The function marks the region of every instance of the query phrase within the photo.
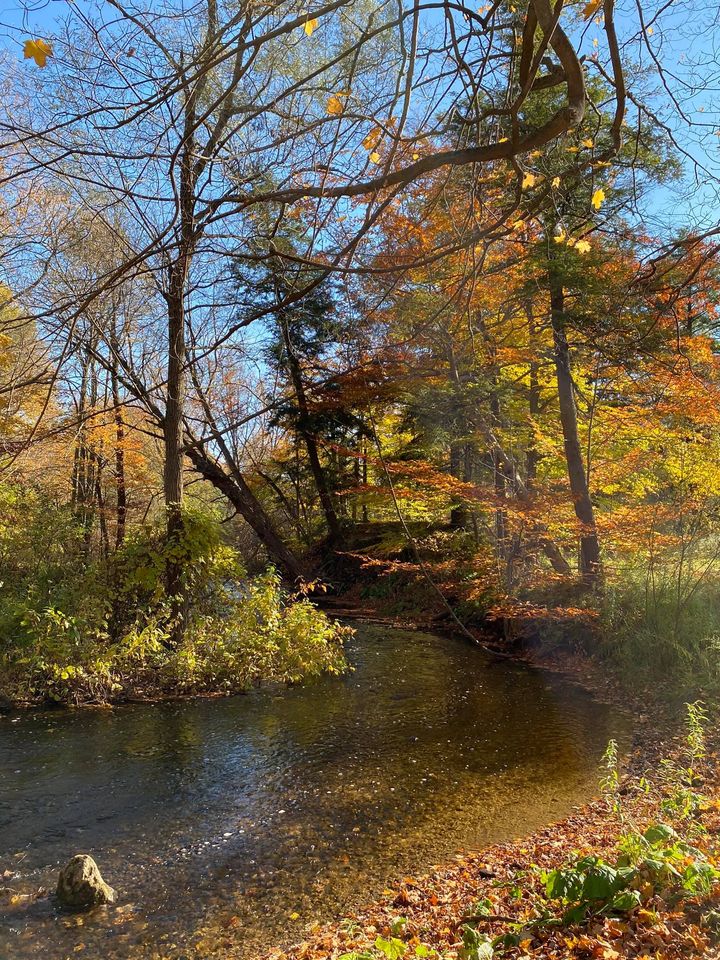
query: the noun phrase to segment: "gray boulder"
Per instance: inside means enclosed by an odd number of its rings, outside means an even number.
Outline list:
[[[59,876],[56,894],[61,905],[69,909],[84,909],[101,904],[114,902],[116,898],[116,893],[102,878],[98,867],[93,858],[85,854],[80,854],[73,857],[61,871]]]

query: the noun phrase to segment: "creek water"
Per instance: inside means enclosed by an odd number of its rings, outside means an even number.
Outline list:
[[[38,712],[0,718],[0,875],[0,960],[86,958],[250,958],[273,944],[301,938],[304,926],[315,919],[344,915],[399,878],[449,858],[457,851],[520,835],[565,815],[596,789],[598,763],[609,738],[626,736],[628,720],[557,676],[508,662],[496,662],[463,641],[412,631],[360,624],[347,650],[353,672],[291,689],[259,689],[244,696],[94,710]],[[118,903],[78,916],[57,911],[51,895],[30,896],[43,886],[52,894],[59,867],[78,851],[92,854],[118,895]]]

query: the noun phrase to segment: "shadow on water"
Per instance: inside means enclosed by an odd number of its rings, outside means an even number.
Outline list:
[[[36,714],[0,720],[0,870],[12,871],[0,900],[0,960],[78,956],[115,958],[216,956],[249,958],[254,950],[299,935],[307,921],[351,910],[353,904],[379,893],[393,877],[420,870],[456,851],[519,835],[561,816],[595,789],[598,761],[610,737],[624,737],[628,722],[575,687],[551,675],[506,662],[493,662],[465,643],[431,635],[363,625],[348,650],[354,673],[283,691],[256,691],[244,697],[125,707],[112,711]],[[76,852],[91,852],[119,895],[118,904],[78,917],[55,912],[51,897],[26,898],[41,886],[53,889],[58,867]]]

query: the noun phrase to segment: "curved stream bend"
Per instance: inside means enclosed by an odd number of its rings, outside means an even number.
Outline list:
[[[625,721],[575,687],[551,675],[511,663],[493,662],[466,643],[421,633],[362,625],[348,652],[355,669],[349,676],[286,690],[256,691],[246,697],[124,707],[116,710],[34,714],[0,720],[0,869],[14,872],[0,901],[0,957],[58,959],[71,955],[108,958],[217,956],[250,958],[253,948],[300,936],[305,921],[351,910],[353,903],[379,893],[393,877],[422,869],[456,851],[523,833],[559,817],[591,793],[597,781],[597,764],[610,736],[623,735]],[[20,896],[42,885],[52,888],[59,866],[79,851],[93,854],[119,897],[117,904],[81,918],[56,913],[49,898],[30,903]]]

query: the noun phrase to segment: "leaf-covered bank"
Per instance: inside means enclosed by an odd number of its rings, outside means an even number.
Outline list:
[[[433,867],[426,876],[396,878],[381,901],[337,923],[309,926],[296,946],[267,953],[266,960],[405,960],[416,957],[479,960],[501,957],[510,960],[592,960],[687,960],[720,956],[720,789],[715,751],[705,745],[697,708],[690,709],[688,731],[663,748],[648,729],[621,774],[611,747],[601,777],[602,796],[564,820],[533,835],[477,852],[460,852],[449,866]]]

